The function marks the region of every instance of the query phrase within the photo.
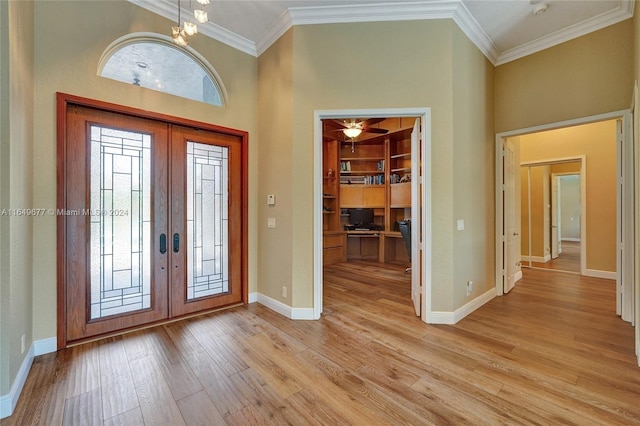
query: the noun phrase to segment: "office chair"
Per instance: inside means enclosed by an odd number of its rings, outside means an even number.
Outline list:
[[[409,259],[409,262],[411,262],[411,220],[405,220],[403,221],[398,221],[398,226],[404,242],[405,244]],[[413,268],[409,267],[405,269],[405,274],[409,272]]]

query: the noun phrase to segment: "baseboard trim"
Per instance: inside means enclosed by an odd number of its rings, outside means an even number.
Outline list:
[[[523,278],[523,274],[521,269],[514,274],[514,283],[517,282]]]
[[[260,293],[257,293],[257,302],[266,307],[290,319],[297,320],[314,320],[313,308],[294,308],[270,297]]]
[[[591,277],[601,278],[615,280],[617,279],[617,275],[616,272],[597,270],[589,269],[585,269],[585,270],[583,275]]]
[[[496,297],[496,289],[490,289],[484,293],[456,310],[452,312],[442,311],[435,311],[431,313],[430,319],[430,323],[435,324],[455,324],[470,314],[477,309]]]
[[[0,396],[0,419],[11,416],[15,408],[29,373],[34,357],[34,345],[32,345],[26,355],[22,363],[14,381],[10,389],[9,394]]]
[[[565,237],[561,239],[561,243],[562,241],[575,242],[580,242],[581,240],[582,239],[578,238]]]
[[[33,342],[24,359],[8,394],[0,396],[0,419],[10,416],[15,408],[27,378],[35,356],[43,355],[49,353],[57,351],[57,337],[53,337],[39,340]]]
[[[548,262],[551,258],[550,254],[543,257],[537,256],[531,256],[531,261],[534,262],[540,263],[544,263]],[[522,256],[521,259],[522,262],[528,262],[529,260],[529,256]]]
[[[253,292],[248,294],[248,299],[247,303],[249,304],[258,302],[258,297],[259,293],[257,292]]]

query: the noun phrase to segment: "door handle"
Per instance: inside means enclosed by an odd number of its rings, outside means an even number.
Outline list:
[[[179,252],[179,248],[180,238],[178,233],[174,233],[173,238],[173,251],[174,253],[178,253]]]
[[[160,252],[161,254],[165,254],[167,250],[166,241],[166,234],[162,233],[160,236]]]

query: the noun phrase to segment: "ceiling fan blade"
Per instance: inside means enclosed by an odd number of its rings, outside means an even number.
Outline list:
[[[363,129],[364,132],[371,133],[384,134],[388,133],[388,130],[386,129],[376,128],[372,128],[371,127]]]
[[[346,124],[343,121],[335,119],[333,120],[329,120],[333,123],[331,124],[335,124],[339,126],[340,126],[340,130],[343,129],[347,128]]]
[[[361,122],[361,125],[364,127],[368,127],[381,122],[385,120],[385,118],[371,118]]]

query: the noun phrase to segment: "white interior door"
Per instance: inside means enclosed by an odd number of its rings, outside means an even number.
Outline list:
[[[416,316],[421,316],[422,268],[421,218],[422,218],[420,193],[422,180],[420,159],[421,157],[422,139],[420,135],[421,130],[419,117],[415,122],[411,137],[411,200],[411,215],[412,219],[411,224],[411,263],[412,267],[411,284],[411,295],[415,310]]]
[[[519,248],[517,242],[518,233],[516,232],[515,209],[515,175],[516,171],[515,156],[515,149],[512,141],[507,140],[506,149],[506,153],[505,188],[506,192],[505,197],[505,214],[506,244],[506,279],[504,282],[504,293],[508,293],[515,285],[515,275],[519,262]]]
[[[559,212],[559,203],[558,180],[558,176],[553,174],[551,181],[551,224],[550,228],[551,244],[551,258],[554,259],[558,258],[560,245],[559,234],[558,220]]]

